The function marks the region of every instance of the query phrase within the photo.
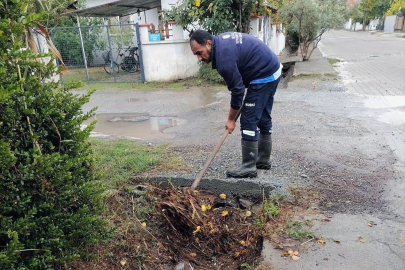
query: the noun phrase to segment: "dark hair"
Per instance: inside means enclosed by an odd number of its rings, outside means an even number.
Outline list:
[[[190,44],[192,40],[196,41],[196,42],[201,45],[205,45],[207,41],[208,40],[212,40],[212,36],[209,32],[202,30],[198,30],[194,32],[193,32],[190,38]]]

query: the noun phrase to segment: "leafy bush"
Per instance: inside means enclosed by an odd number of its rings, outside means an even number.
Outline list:
[[[386,16],[392,15],[396,15],[401,12],[400,10],[401,6],[403,8],[405,8],[405,0],[394,0],[391,4],[387,12],[386,11]],[[402,14],[404,14],[403,12]]]
[[[88,138],[93,124],[82,130],[80,125],[94,113],[83,113],[81,108],[89,99],[92,92],[79,97],[62,88],[56,82],[42,83],[59,70],[52,61],[45,63],[37,59],[50,55],[36,53],[26,47],[25,39],[32,50],[34,44],[30,38],[29,27],[40,21],[44,14],[27,14],[25,10],[31,10],[31,0],[7,0],[0,3],[0,88],[0,269],[54,269],[65,262],[80,257],[86,245],[95,243],[108,233],[106,222],[101,216],[103,208],[101,201],[102,191],[98,186],[93,168],[93,160]]]
[[[200,67],[199,71],[199,75],[203,78],[211,82],[225,84],[225,82],[223,79],[215,69],[212,69],[211,64],[207,64],[203,62]]]

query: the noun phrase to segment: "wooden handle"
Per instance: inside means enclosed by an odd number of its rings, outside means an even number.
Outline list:
[[[193,183],[191,187],[191,190],[195,190],[199,184],[204,174],[210,165],[212,161],[216,155],[223,143],[227,137],[229,133],[228,129],[227,131],[226,129],[220,140],[215,147],[213,151],[210,156],[206,162],[204,166],[197,176],[196,180]],[[236,117],[235,115],[235,123],[240,116],[243,106],[238,110]]]

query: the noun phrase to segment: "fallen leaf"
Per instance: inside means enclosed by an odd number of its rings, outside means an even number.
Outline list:
[[[292,258],[295,262],[296,261],[300,259],[300,257],[293,255]]]
[[[336,239],[332,239],[334,242],[340,244],[341,243],[340,240]]]
[[[243,240],[241,240],[240,243],[241,245],[245,245],[245,241]]]
[[[326,244],[325,240],[321,239],[320,239],[316,242],[321,245],[325,245]]]
[[[252,212],[250,211],[246,211],[246,215],[247,217],[251,216]]]
[[[205,205],[201,205],[201,209],[204,213],[206,210],[206,206]]]
[[[141,226],[145,228],[146,226],[146,222],[144,222],[140,225],[143,225]]]
[[[199,238],[197,238],[199,237],[195,238],[196,243],[199,243]]]
[[[196,253],[190,253],[190,256],[195,257],[196,257]]]
[[[298,251],[294,251],[293,255],[296,256],[300,255],[299,254],[299,252]]]
[[[120,263],[123,267],[126,263],[127,261],[127,259],[126,258],[125,258],[121,260]]]
[[[228,211],[226,210],[224,210],[221,214],[221,216],[224,216],[228,215]]]
[[[370,223],[366,224],[370,227],[374,226]]]
[[[326,218],[325,218],[320,221],[324,222],[330,222],[330,219]]]
[[[210,234],[218,232],[220,230],[217,228],[215,228],[211,230],[210,233]]]
[[[211,205],[209,203],[206,207],[207,210],[211,210]]]
[[[202,227],[198,226],[197,227],[195,231],[193,231],[193,234],[195,234],[199,232],[201,228]]]
[[[240,254],[240,252],[235,252],[235,257],[238,257]]]
[[[214,208],[213,211],[217,211],[218,209],[219,208]]]
[[[219,198],[223,200],[227,199],[226,198],[226,194],[223,193],[219,195]]]
[[[294,250],[289,250],[288,253],[291,257],[292,256],[294,252],[292,251]]]
[[[241,252],[242,256],[244,253],[245,255],[247,251],[246,250],[242,250]]]
[[[359,242],[363,243],[367,241],[362,237],[360,235],[358,238]]]
[[[289,256],[289,253],[286,251],[282,251],[282,255],[287,256]]]

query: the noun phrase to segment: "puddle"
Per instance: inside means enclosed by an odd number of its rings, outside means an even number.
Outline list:
[[[376,97],[368,98],[364,103],[365,107],[372,108],[388,108],[405,106],[405,96],[378,96],[380,97]]]
[[[168,128],[178,126],[183,124],[187,121],[174,117],[152,117],[147,114],[98,114],[85,122],[86,125],[90,124],[92,121],[97,120],[96,126],[91,135],[91,137],[110,137],[108,136],[126,137],[132,139],[138,139],[142,140],[153,139],[167,139],[174,138],[175,134],[171,133],[164,133],[164,130]]]
[[[378,120],[385,123],[389,124],[398,125],[405,124],[405,111],[396,110],[392,110],[392,111],[385,113],[380,116],[379,116]]]

